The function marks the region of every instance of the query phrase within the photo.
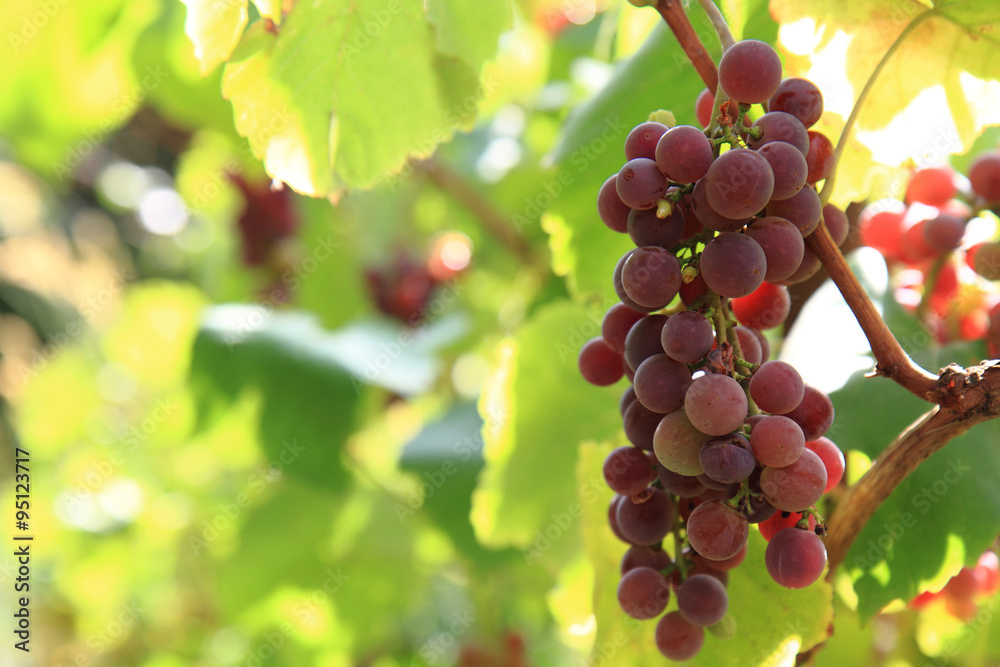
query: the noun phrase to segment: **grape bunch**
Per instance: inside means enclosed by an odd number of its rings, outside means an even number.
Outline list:
[[[968,622],[975,617],[979,609],[979,603],[984,599],[1000,591],[1000,559],[995,552],[987,550],[981,555],[973,568],[964,567],[938,592],[928,591],[920,594],[909,603],[912,609],[922,609],[935,602],[943,602],[946,610],[951,616],[964,622]]]
[[[608,510],[613,533],[630,546],[622,560],[618,598],[623,611],[636,619],[659,619],[656,630],[657,647],[670,660],[688,660],[700,651],[706,628],[721,638],[734,635],[734,620],[728,615],[727,573],[744,560],[751,523],[769,542],[764,559],[769,575],[782,586],[801,589],[819,579],[826,564],[825,527],[814,506],[844,473],[844,455],[825,435],[835,416],[829,396],[804,382],[792,365],[770,359],[770,344],[760,331],[781,325],[790,313],[789,285],[815,274],[820,263],[803,242],[824,220],[838,244],[847,237],[847,216],[833,205],[822,206],[814,184],[828,177],[833,167],[833,147],[826,137],[809,129],[822,114],[822,96],[814,84],[802,79],[781,79],[781,65],[773,47],[750,39],[728,48],[719,65],[719,81],[724,98],[717,108],[708,90],[695,103],[702,127],[663,124],[672,114],[660,112],[634,128],[625,140],[625,165],[600,187],[597,204],[601,220],[614,231],[628,234],[637,247],[621,257],[612,275],[619,300],[604,316],[601,335],[582,346],[578,365],[587,382],[610,386],[626,375],[631,383],[619,402],[625,434],[631,445],[614,449],[604,463],[604,478],[616,494]],[[765,111],[752,123],[748,117],[757,104]],[[672,533],[674,545],[668,554],[662,543]],[[673,592],[678,609],[666,613]]]
[[[868,204],[861,212],[858,222],[861,242],[878,250],[895,270],[897,300],[912,311],[931,329],[940,343],[986,339],[992,357],[1000,356],[1000,294],[995,283],[1000,280],[1000,241],[982,238],[982,224],[970,225],[987,221],[985,211],[1000,212],[1000,151],[994,150],[979,154],[971,164],[967,179],[947,165],[931,166],[915,170],[910,177],[903,200],[884,198]]]

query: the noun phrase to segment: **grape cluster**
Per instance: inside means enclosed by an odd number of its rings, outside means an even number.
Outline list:
[[[966,623],[977,615],[980,601],[1000,591],[1000,559],[994,551],[984,551],[973,568],[964,567],[938,592],[928,591],[920,594],[910,602],[910,608],[922,609],[935,602],[943,602],[948,613]]]
[[[947,165],[923,167],[912,172],[903,200],[885,198],[870,203],[860,213],[858,221],[861,242],[878,250],[892,267],[898,267],[895,295],[900,303],[919,314],[921,319],[935,334],[939,342],[986,339],[992,356],[1000,356],[1000,300],[995,286],[987,281],[1000,281],[1000,241],[977,238],[977,233],[969,233],[970,223],[987,210],[1000,211],[1000,151],[992,150],[981,154],[972,162],[967,179]]]
[[[817,580],[825,567],[824,528],[813,505],[843,477],[844,457],[835,444],[824,436],[835,416],[829,396],[805,383],[791,364],[770,360],[770,345],[760,330],[782,325],[790,310],[789,285],[816,272],[820,263],[803,242],[824,220],[839,244],[847,236],[847,218],[836,206],[822,206],[814,184],[828,176],[833,166],[833,147],[825,136],[808,129],[822,114],[822,96],[814,84],[802,79],[782,79],[779,57],[768,44],[748,39],[727,49],[719,65],[719,83],[726,100],[716,107],[708,90],[696,101],[696,113],[705,128],[648,121],[636,126],[625,140],[625,166],[605,181],[598,194],[599,217],[613,230],[628,234],[637,247],[623,255],[614,270],[613,283],[620,301],[605,313],[601,336],[586,342],[578,363],[583,377],[595,385],[612,385],[624,375],[631,381],[620,402],[625,435],[632,445],[614,449],[604,463],[604,478],[616,494],[608,510],[612,532],[631,546],[622,559],[618,599],[623,610],[636,619],[660,618],[655,632],[658,649],[671,660],[688,660],[701,650],[705,627],[720,637],[732,636],[735,624],[728,615],[727,574],[744,560],[751,523],[769,540],[764,562],[771,577],[786,588],[803,588]],[[747,114],[758,103],[766,110],[752,123]],[[671,554],[661,544],[672,533],[675,541]],[[673,591],[678,609],[665,614]]]

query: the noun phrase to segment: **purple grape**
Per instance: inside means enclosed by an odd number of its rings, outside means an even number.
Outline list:
[[[608,512],[608,517],[609,525],[614,535],[620,540],[629,544],[629,541],[621,531],[617,521],[617,510],[619,505],[626,497],[619,495],[615,495],[610,502]]]
[[[662,654],[670,660],[679,662],[689,660],[699,653],[704,643],[704,629],[694,625],[685,620],[679,611],[673,611],[664,615],[657,624],[655,631],[655,639],[657,647]]]
[[[749,526],[747,520],[720,500],[709,500],[697,506],[690,515],[687,521],[688,537],[692,547],[707,560],[720,561],[733,557],[746,545],[749,533]]]
[[[726,95],[742,103],[752,104],[763,103],[776,93],[780,85],[782,69],[780,58],[772,47],[764,42],[756,40],[742,40],[731,47],[723,54],[718,66],[719,83]]]
[[[779,361],[768,361],[755,371],[749,384],[750,396],[760,409],[773,415],[783,415],[795,409],[801,402],[804,395],[804,384],[800,375],[793,366],[785,362]]]
[[[816,439],[824,435],[833,423],[834,415],[833,405],[828,395],[812,386],[805,385],[803,398],[800,404],[786,415],[800,426],[807,441]]]
[[[685,226],[685,215],[682,207],[675,205],[670,215],[665,218],[661,219],[656,216],[656,209],[640,210],[632,210],[627,219],[627,231],[635,246],[657,246],[668,249],[673,247],[681,240]]]
[[[657,467],[660,484],[666,492],[683,498],[691,498],[701,494],[707,489],[700,481],[698,477],[694,476],[680,475],[666,468],[657,459]],[[698,436],[704,435],[699,432]]]
[[[734,331],[740,344],[743,359],[752,364],[757,364],[763,362],[763,352],[760,340],[762,336],[758,330],[743,326],[737,326],[730,331]]]
[[[654,435],[663,416],[646,408],[640,401],[636,400],[625,410],[623,421],[623,428],[626,436],[633,445],[647,451],[654,451]]]
[[[806,159],[796,147],[784,141],[773,141],[760,147],[757,152],[766,159],[771,168],[774,175],[774,189],[771,197],[772,201],[788,199],[798,193],[805,185],[808,172]]]
[[[731,219],[721,215],[710,206],[706,197],[706,189],[705,180],[701,179],[696,183],[691,196],[691,205],[693,214],[704,227],[719,232],[735,232],[740,230],[751,220],[750,216],[739,219]]]
[[[627,232],[627,218],[631,210],[618,196],[616,187],[617,173],[607,178],[599,191],[597,205],[599,215],[602,221],[612,230],[623,233]]]
[[[643,451],[635,447],[618,447],[610,453],[605,460],[603,470],[605,480],[610,488],[617,493],[626,496],[632,496],[642,491],[657,478],[657,473],[651,461]]]
[[[766,212],[767,216],[775,216],[787,219],[795,225],[804,237],[808,237],[819,225],[822,215],[822,205],[819,195],[811,185],[803,188],[796,194],[790,198],[778,201],[773,200],[767,204]]]
[[[634,302],[625,290],[623,279],[623,272],[625,264],[635,250],[630,250],[621,257],[616,265],[613,275],[613,286],[617,295],[623,304],[634,310],[646,313],[653,312],[659,308],[651,308],[642,306]]]
[[[684,184],[693,183],[705,176],[714,159],[712,144],[701,129],[687,125],[679,125],[669,130],[660,138],[655,151],[656,162],[661,172],[671,181]]]
[[[735,148],[723,154],[713,162],[704,178],[705,188],[705,197],[708,203],[717,213],[728,218],[737,219],[751,216],[762,210],[771,198],[774,186],[774,175],[767,160],[757,152],[741,148]]]
[[[629,160],[621,169],[616,180],[616,191],[622,202],[634,209],[650,209],[656,207],[656,202],[664,197],[668,188],[667,180],[659,170],[654,160],[640,157]]]
[[[611,349],[603,338],[597,337],[588,341],[581,349],[578,359],[578,366],[581,374],[587,382],[597,386],[606,386],[614,384],[623,376],[623,356]]]
[[[631,130],[626,139],[624,147],[626,160],[631,160],[635,158],[643,158],[654,159],[656,147],[659,140],[668,129],[666,125],[657,122],[647,121],[638,125]]]
[[[696,574],[687,578],[677,589],[676,593],[679,611],[686,620],[694,625],[701,627],[708,627],[722,620],[728,609],[728,596],[725,588],[719,580],[706,574]]]
[[[840,246],[846,241],[849,231],[849,222],[845,212],[833,204],[828,203],[823,206],[822,212],[824,220],[831,236],[836,244]]]
[[[718,294],[732,298],[737,298],[749,295],[761,285],[767,270],[766,259],[762,248],[755,240],[745,234],[723,233],[710,240],[703,251],[700,264],[700,272],[709,288]]]
[[[767,500],[779,510],[791,512],[798,512],[809,508],[817,502],[824,492],[827,480],[826,468],[817,454],[809,449],[804,449],[794,463],[784,467],[767,467],[762,471],[760,481],[761,488]]]
[[[618,506],[616,513],[618,527],[631,544],[648,545],[659,543],[669,532],[673,525],[676,511],[672,501],[668,495],[659,489],[651,487],[639,495],[624,499]]]
[[[668,319],[666,315],[658,314],[644,316],[634,324],[629,331],[625,339],[625,347],[624,358],[629,367],[634,371],[638,369],[639,365],[648,358],[656,354],[662,354],[663,350],[661,342],[661,335],[662,329]]]
[[[639,545],[632,545],[625,553],[622,558],[620,566],[620,572],[623,575],[632,570],[643,567],[652,569],[659,572],[669,567],[673,562],[669,555],[662,549]]]
[[[798,589],[806,587],[818,580],[822,573],[827,561],[827,551],[822,541],[814,532],[793,527],[788,527],[781,530],[770,539],[765,554],[765,564],[772,579],[780,585],[792,589]]]
[[[939,251],[945,252],[955,249],[960,245],[965,232],[966,220],[956,215],[945,213],[941,213],[936,217],[930,220],[925,225],[923,231],[925,239],[929,246]]]
[[[716,482],[724,485],[736,483],[746,479],[754,470],[756,464],[750,443],[742,435],[734,434],[712,438],[702,448],[699,453],[699,460],[705,475]]]
[[[701,360],[712,347],[715,342],[713,324],[703,315],[694,311],[683,311],[674,315],[669,316],[661,331],[661,344],[667,355],[677,361],[687,363],[695,363]]]
[[[639,401],[650,410],[665,414],[681,409],[684,404],[684,396],[691,383],[691,373],[686,364],[673,360],[665,354],[656,354],[644,360],[637,369],[633,384]]]
[[[748,227],[746,235],[758,242],[764,253],[766,264],[765,281],[774,282],[786,279],[794,273],[801,265],[805,250],[803,238],[797,227],[786,219],[774,216],[768,216],[760,219]]]
[[[816,85],[806,79],[796,78],[787,78],[782,81],[777,90],[771,97],[768,103],[768,110],[773,111],[780,111],[792,114],[807,128],[811,127],[822,117],[823,107],[823,101],[822,94]]]
[[[778,111],[772,111],[760,117],[750,129],[759,128],[760,136],[756,138],[751,137],[748,142],[750,148],[757,149],[771,142],[779,141],[787,143],[799,150],[803,157],[807,156],[810,147],[808,131],[802,123],[793,115]]]
[[[754,455],[760,463],[766,466],[781,467],[790,465],[796,461],[805,449],[805,441],[800,428],[795,422],[781,415],[773,415],[764,418],[753,427],[750,440]]]
[[[679,475],[692,476],[700,475],[703,471],[699,461],[699,450],[711,437],[701,432],[691,424],[684,410],[678,410],[663,417],[656,428],[653,437],[653,449],[659,462],[667,469]]]
[[[624,304],[620,303],[614,305],[606,312],[602,321],[601,330],[602,336],[610,348],[623,355],[625,348],[625,341],[628,333],[634,324],[644,317],[644,313],[630,308]]]
[[[660,309],[676,297],[681,283],[681,268],[676,258],[670,251],[658,246],[644,246],[633,251],[623,266],[621,279],[626,294],[636,303],[643,307]]]
[[[694,380],[686,392],[684,403],[684,410],[692,425],[707,435],[719,436],[729,434],[741,426],[747,414],[748,404],[746,395],[738,382],[726,375],[709,373]]]

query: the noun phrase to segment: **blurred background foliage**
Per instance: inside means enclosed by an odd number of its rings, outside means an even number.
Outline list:
[[[622,437],[616,408],[620,389],[587,387],[577,376],[575,355],[614,298],[609,274],[628,241],[611,236],[594,214],[596,188],[620,165],[624,135],[653,109],[671,105],[679,122],[694,122],[693,102],[702,84],[655,13],[615,0],[438,1],[421,2],[351,3],[361,17],[339,47],[330,34],[346,3],[2,0],[7,58],[0,84],[0,365],[5,463],[18,445],[32,453],[32,653],[3,664],[143,666],[316,665],[514,667],[541,665],[662,664],[647,633],[626,623],[613,601],[620,546],[607,528],[600,460]],[[885,605],[942,584],[1000,533],[996,454],[980,451],[996,429],[984,426],[941,454],[983,464],[902,546],[881,555],[892,584],[865,588],[865,568],[847,571],[838,583],[836,632],[817,664],[921,664],[928,657],[980,665],[1000,655],[992,614],[973,631],[935,610],[887,614],[861,625]],[[827,585],[792,594],[768,585],[757,538],[748,565],[734,579],[734,612],[749,637],[702,652],[703,664],[791,664],[796,651],[824,639],[834,607]],[[837,441],[851,453],[852,479],[920,410],[906,396],[853,378],[837,396]],[[777,42],[779,27],[764,1],[720,3],[739,35]],[[894,303],[880,259],[855,258],[889,313]],[[983,358],[982,345],[942,353],[926,335],[909,348],[939,360]],[[825,22],[827,8],[782,0],[771,11]],[[867,2],[846,30],[871,27],[872,12],[901,4]],[[718,44],[701,12],[691,11],[694,26],[716,57]],[[877,139],[893,117],[882,109],[868,127]],[[823,361],[859,352],[826,341]],[[794,72],[812,67],[801,47],[787,63]],[[900,311],[892,326],[913,334],[915,323]],[[0,579],[10,587],[14,561],[5,554]],[[912,154],[878,167],[885,180]],[[854,178],[841,201],[864,199]],[[843,57],[830,74],[854,72]],[[883,410],[848,409],[877,399]],[[871,145],[850,159],[872,161]],[[796,292],[796,308],[817,285]],[[274,190],[271,175],[295,186]],[[13,497],[5,475],[3,505]]]

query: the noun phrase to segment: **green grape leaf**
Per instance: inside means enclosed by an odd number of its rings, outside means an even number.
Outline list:
[[[237,49],[240,60],[226,65],[222,94],[232,101],[238,131],[249,139],[255,154],[263,160],[268,173],[303,193],[315,196],[326,195],[339,186],[370,187],[387,174],[400,170],[410,156],[426,157],[458,127],[466,128],[474,117],[483,91],[477,76],[482,61],[494,52],[499,32],[506,24],[507,0],[476,3],[474,17],[468,4],[440,0],[425,7],[419,0],[363,0],[346,8],[326,3],[297,3],[272,40],[261,39],[262,28],[251,27],[244,39],[257,46]],[[495,20],[482,21],[483,11]]]
[[[991,0],[943,0],[932,4],[903,0],[854,0],[846,4],[837,0],[771,0],[771,12],[781,24],[814,21],[816,33],[810,42],[794,31],[782,35],[785,46],[796,55],[786,61],[786,75],[816,78],[840,110],[838,115],[826,114],[822,130],[835,141],[842,131],[849,108],[837,99],[856,99],[880,60],[900,37],[902,41],[874,83],[858,119],[856,129],[838,171],[834,200],[841,204],[867,197],[873,174],[881,168],[870,163],[870,147],[879,137],[892,146],[892,165],[910,158],[921,164],[965,151],[985,125],[1000,123],[1000,115],[972,78],[997,83],[1000,70],[1000,7]],[[913,123],[891,125],[894,118],[920,96],[921,105],[913,120],[926,124],[919,132],[912,131]],[[857,133],[883,133],[862,144]]]
[[[540,308],[520,329],[515,336],[501,345],[498,359],[479,403],[484,422],[484,457],[487,462],[473,498],[472,521],[480,541],[489,546],[521,546],[530,564],[555,541],[561,548],[573,540],[556,540],[544,534],[547,527],[561,536],[567,528],[558,524],[577,495],[573,478],[555,471],[574,469],[579,442],[595,438],[610,438],[620,433],[619,386],[599,388],[587,385],[578,373],[577,358],[582,343],[599,334],[601,311],[559,300]]]
[[[829,626],[833,619],[832,588],[823,578],[805,589],[791,590],[781,587],[771,579],[764,564],[766,543],[755,528],[751,528],[747,556],[740,566],[731,571],[727,591],[729,595],[729,613],[736,622],[736,638],[728,640],[717,639],[707,632],[702,650],[687,664],[720,667],[793,666],[797,653],[805,651],[827,638]],[[577,471],[577,482],[582,498],[597,498],[598,502],[583,502],[584,512],[582,529],[585,549],[595,572],[593,606],[598,624],[592,659],[605,658],[607,667],[657,667],[665,663],[654,642],[655,621],[637,621],[624,614],[618,604],[616,591],[620,577],[620,560],[627,546],[614,537],[607,522],[607,507],[614,495],[606,486],[587,483],[601,467],[611,445],[582,444]],[[671,596],[668,612],[676,609],[675,597]],[[672,544],[668,538],[664,547],[672,551]],[[739,650],[734,650],[733,641],[739,642]]]
[[[254,604],[282,586],[297,585],[306,588],[320,588],[330,566],[320,561],[318,555],[323,542],[331,532],[336,507],[329,497],[307,487],[287,485],[261,505],[245,511],[237,502],[221,505],[212,527],[217,531],[230,522],[240,521],[240,514],[248,512],[240,531],[239,548],[219,567],[219,601],[230,616],[238,616]],[[294,536],[295,548],[290,548],[288,538]]]
[[[276,24],[280,24],[282,19],[282,0],[253,0],[254,5],[257,7],[258,11],[262,17],[272,20]]]
[[[187,7],[185,31],[194,46],[195,55],[199,62],[201,74],[205,76],[219,65],[228,60],[239,41],[248,20],[247,0],[181,0]]]

